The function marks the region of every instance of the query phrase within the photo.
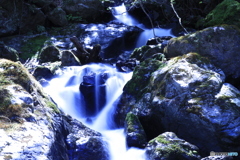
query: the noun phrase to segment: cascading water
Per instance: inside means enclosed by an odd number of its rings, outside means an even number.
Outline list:
[[[114,129],[114,123],[112,119],[112,113],[114,112],[116,101],[122,93],[123,88],[127,81],[131,79],[132,73],[127,73],[117,72],[115,67],[102,64],[90,64],[92,65],[87,65],[75,67],[67,67],[61,71],[62,74],[50,81],[48,86],[44,88],[45,90],[58,105],[58,106],[64,113],[68,114],[84,123],[89,127],[97,131],[101,132],[108,142],[111,160],[144,160],[146,159],[144,150],[135,148],[126,148],[126,142],[124,133],[124,129]],[[136,47],[139,47],[145,44],[147,40],[154,37],[152,29],[147,29],[127,13],[126,8],[123,3],[122,5],[114,8],[113,11],[113,15],[121,22],[127,25],[136,26],[145,30],[141,34]],[[171,31],[159,28],[155,28],[155,32],[157,36],[172,36]]]
[[[122,90],[127,81],[131,78],[133,72],[127,73],[117,72],[115,67],[110,66],[102,64],[90,64],[92,65],[87,65],[75,67],[68,67],[63,70],[61,75],[53,79],[49,83],[49,85],[44,88],[45,90],[53,99],[58,105],[58,106],[64,113],[68,114],[84,123],[89,127],[102,133],[102,134],[108,141],[111,160],[145,160],[145,154],[144,150],[134,148],[126,149],[126,142],[124,133],[124,129],[114,129],[114,123],[111,117],[115,107],[114,105],[116,101],[122,93]],[[106,102],[104,108],[100,110],[97,114],[89,117],[86,113],[86,103],[82,94],[79,90],[79,86],[84,80],[83,76],[91,74],[89,73],[96,73],[94,80],[95,82],[103,73],[108,75],[105,82],[106,88]],[[96,93],[95,97],[99,97],[99,89],[95,89]],[[91,119],[91,122],[88,121]]]
[[[113,14],[116,19],[121,22],[127,25],[132,26],[136,26],[144,30],[140,35],[137,42],[135,48],[140,47],[146,44],[147,40],[151,38],[154,38],[154,33],[155,31],[155,36],[169,36],[176,37],[171,33],[171,29],[155,28],[151,29],[147,29],[144,25],[140,23],[132,17],[132,16],[128,14],[126,7],[124,4],[121,5],[113,8]]]

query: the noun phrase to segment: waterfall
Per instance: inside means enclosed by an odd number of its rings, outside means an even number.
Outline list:
[[[112,113],[115,108],[116,101],[122,93],[123,88],[127,81],[131,79],[132,75],[132,72],[128,73],[117,72],[116,68],[109,65],[101,64],[91,64],[89,65],[70,67],[65,67],[62,71],[60,75],[50,81],[48,86],[44,87],[44,89],[52,98],[57,104],[60,109],[65,113],[70,115],[74,118],[79,120],[89,127],[95,130],[100,132],[106,138],[109,145],[111,160],[145,160],[145,151],[140,149],[134,148],[126,149],[126,142],[124,133],[124,129],[117,129],[113,127]],[[104,108],[101,110],[97,109],[98,113],[96,115],[88,116],[85,109],[86,103],[84,100],[82,93],[79,92],[80,84],[82,84],[84,80],[83,76],[89,75],[89,73],[95,73],[96,75],[94,81],[97,81],[102,73],[107,74],[107,78],[105,82],[106,88],[106,102]],[[99,89],[95,89],[96,93],[95,98],[99,96]],[[89,124],[89,118],[92,120]],[[96,84],[100,84],[99,80]]]
[[[123,4],[122,5],[115,7],[114,7],[112,12],[114,16],[118,21],[130,26],[136,26],[144,30],[143,31],[141,34],[140,34],[137,42],[135,48],[140,47],[146,44],[147,40],[153,38],[154,38],[153,30],[155,31],[155,35],[159,37],[164,36],[169,36],[176,37],[171,33],[171,29],[165,29],[158,27],[159,28],[148,29],[142,24],[140,23],[130,15],[128,13],[126,9],[126,7],[123,2]]]

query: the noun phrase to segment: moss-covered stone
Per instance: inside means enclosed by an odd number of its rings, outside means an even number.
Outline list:
[[[146,45],[138,48],[135,48],[130,57],[133,58],[135,58],[141,62],[148,58],[152,57],[153,56],[156,54],[162,53],[163,52],[163,48],[162,50],[160,45],[158,46],[159,45],[152,46]],[[161,58],[160,57],[156,57],[155,55],[155,58],[160,58],[160,59],[157,60],[164,60],[164,56],[163,54]]]
[[[216,6],[214,10],[213,10],[207,15],[205,19],[198,21],[197,26],[201,26],[205,27],[219,25],[224,24],[235,25],[239,27],[240,29],[240,4],[238,1],[234,0],[224,0],[224,1]]]
[[[240,30],[236,26],[224,25],[219,26],[211,27],[184,36],[173,38],[170,40],[167,46],[164,50],[164,53],[167,58],[170,58],[186,54],[190,52],[195,52],[204,57],[207,57],[211,63],[218,67],[222,69],[227,76],[231,76],[235,78],[240,77],[239,63],[236,62],[240,61],[239,53],[240,47],[239,45],[240,41],[239,36],[240,38]]]
[[[144,148],[146,145],[147,141],[145,132],[137,116],[132,113],[128,113],[125,120],[125,127],[126,139],[128,147],[133,147]]]
[[[195,146],[183,140],[178,138],[174,133],[170,132],[166,132],[153,139],[148,143],[146,151],[148,159],[162,159],[160,160],[166,159],[171,159],[192,160],[196,160],[200,158],[199,154],[198,153],[198,148]]]
[[[147,91],[146,85],[147,86],[150,79],[152,73],[158,69],[164,66],[165,66],[165,62],[160,61],[158,60],[148,58],[139,65],[135,67],[132,78],[130,81],[128,81],[123,90],[130,94],[134,95],[137,97],[141,95]]]
[[[55,104],[49,99],[47,95],[43,92],[42,88],[32,75],[30,75],[25,67],[20,63],[19,63],[4,59],[0,59],[0,81],[1,79],[0,86],[0,115],[16,120],[16,118],[27,118],[31,116],[30,111],[33,110],[33,101],[37,101],[42,106],[47,108],[51,108],[58,113],[59,111]],[[35,97],[32,97],[31,94],[35,95]]]

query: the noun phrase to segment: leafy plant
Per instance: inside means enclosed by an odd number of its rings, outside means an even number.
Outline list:
[[[73,22],[79,22],[83,21],[82,17],[77,15],[68,14],[67,16],[66,16],[68,21]]]

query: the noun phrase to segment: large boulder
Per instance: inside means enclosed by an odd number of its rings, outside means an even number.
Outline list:
[[[55,159],[60,160],[61,158],[68,159],[68,155],[63,135],[67,133],[67,129],[63,127],[64,124],[56,106],[43,91],[39,83],[28,72],[21,64],[4,59],[0,59],[0,66],[1,70],[0,75],[1,79],[0,88],[0,133],[0,148],[1,150],[0,159]]]
[[[88,69],[87,67],[85,70],[86,72],[84,76],[83,75],[83,80],[79,87],[79,89],[81,93],[84,98],[85,106],[85,113],[87,117],[95,116],[102,110],[106,103],[106,83],[105,83],[108,78],[108,73],[104,71],[91,72],[87,71]]]
[[[50,46],[46,46],[42,48],[40,53],[39,54],[38,58],[40,63],[51,62],[60,61],[60,51],[57,47],[53,45],[48,45]]]
[[[216,66],[222,69],[227,76],[231,76],[235,78],[240,77],[240,62],[239,64],[240,58],[239,54],[240,48],[240,30],[234,26],[222,25],[224,26],[220,26],[210,27],[200,31],[184,36],[173,38],[170,40],[164,52],[166,58],[171,58],[177,56],[186,54],[190,52],[196,52],[203,56],[205,56]]]
[[[225,75],[222,70],[211,64],[207,58],[202,57],[195,53],[190,53],[183,56],[174,58],[168,61],[146,60],[135,68],[132,79],[125,85],[123,94],[119,102],[115,115],[116,122],[120,125],[123,125],[127,113],[131,112],[137,115],[144,129],[148,139],[152,139],[163,132],[167,131],[171,131],[177,134],[178,136],[195,145],[200,148],[200,153],[204,156],[208,155],[211,151],[231,151],[240,149],[239,141],[240,139],[240,112],[239,108],[240,92],[233,86],[225,82]]]

